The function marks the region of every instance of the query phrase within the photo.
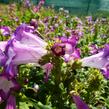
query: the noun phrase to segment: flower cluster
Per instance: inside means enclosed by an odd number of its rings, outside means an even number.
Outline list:
[[[88,109],[95,106],[98,108],[99,106],[104,107],[105,105],[109,107],[106,103],[109,100],[105,100],[105,98],[108,98],[108,93],[104,93],[109,89],[106,84],[107,82],[101,75],[97,69],[101,69],[100,70],[106,79],[109,79],[109,46],[107,36],[108,38],[108,23],[106,19],[94,19],[90,16],[86,17],[83,21],[80,18],[69,15],[69,11],[62,8],[60,8],[59,13],[55,13],[50,7],[44,8],[39,12],[40,8],[41,8],[45,1],[46,0],[40,0],[37,6],[33,6],[29,0],[24,0],[24,6],[20,11],[22,12],[17,12],[20,7],[17,7],[15,12],[15,4],[10,6],[10,16],[6,19],[10,22],[5,21],[6,18],[3,19],[0,18],[0,24],[9,26],[0,26],[0,37],[2,41],[0,43],[0,100],[0,104],[6,104],[6,109],[14,109],[19,108],[23,109],[26,105],[29,108],[46,108],[46,105],[50,104],[53,108],[60,109],[64,109],[72,107],[72,109],[76,106],[77,109]],[[18,101],[19,105],[16,106],[16,95],[21,99]],[[71,90],[78,94],[68,94]],[[23,108],[21,106],[23,102],[25,104]],[[86,68],[86,67],[96,68],[94,69]],[[21,92],[17,95],[18,90]],[[23,8],[27,8],[26,12]],[[107,22],[107,26],[103,24]],[[26,22],[27,24],[23,23],[21,22]],[[101,46],[105,44],[105,47]],[[48,9],[50,11],[47,13]],[[15,27],[17,29],[14,31]],[[72,104],[75,103],[75,106]],[[22,97],[19,95],[23,95]],[[43,103],[44,105],[40,104]],[[10,18],[12,19],[8,20]]]

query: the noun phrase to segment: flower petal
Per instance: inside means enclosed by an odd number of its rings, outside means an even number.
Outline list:
[[[53,70],[53,64],[49,62],[50,63],[45,63],[47,64],[43,65],[44,72],[45,70],[44,81],[47,82],[49,78],[49,76],[50,75],[52,68]]]
[[[86,67],[85,66],[87,67],[98,68],[100,69],[104,67],[106,63],[109,63],[109,60],[108,62],[107,58],[103,58],[103,52],[100,52],[100,53],[87,57],[86,57],[81,60],[82,64],[82,66]]]
[[[47,46],[47,43],[39,37],[38,36],[33,34],[28,30],[30,28],[25,24],[23,24],[19,26],[16,30],[14,34],[14,38],[19,41],[21,42],[19,43],[25,44],[30,46],[34,46],[39,47],[39,46],[43,47]]]
[[[31,47],[27,45],[21,44],[20,43],[16,41],[15,43],[14,41],[14,48],[16,55],[14,59],[13,58],[13,63],[17,65],[21,64],[34,63],[38,63],[39,59],[41,59],[41,57],[47,54],[47,50],[41,47]]]
[[[14,87],[14,86],[13,82],[8,80],[6,77],[2,76],[0,76],[0,90],[4,90],[2,91],[5,92],[7,95],[10,90],[10,88]]]
[[[4,109],[16,109],[16,100],[15,96],[11,95],[10,95],[7,101],[6,108]]]
[[[78,96],[77,95],[73,95],[73,99],[76,105],[77,109],[89,109],[88,105]]]
[[[100,69],[100,70],[105,78],[108,79],[109,79],[109,64],[108,64],[106,65],[105,66],[105,67]]]

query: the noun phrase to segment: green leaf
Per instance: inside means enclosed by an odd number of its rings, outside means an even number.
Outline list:
[[[34,106],[29,102],[20,102],[19,105],[19,109],[31,109],[28,107],[30,107]]]
[[[77,109],[75,104],[71,104],[70,109]]]

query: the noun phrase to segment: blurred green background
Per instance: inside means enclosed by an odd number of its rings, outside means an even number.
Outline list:
[[[79,15],[94,15],[96,14],[105,16],[106,14],[106,17],[109,13],[109,0],[46,0],[45,5],[46,6],[51,6],[57,9],[60,9],[58,8],[62,7],[70,11],[71,13]],[[22,0],[0,0],[1,3],[6,3],[13,2],[13,1],[17,2],[24,1]],[[29,0],[31,1],[35,4],[39,4],[37,3],[41,0]]]

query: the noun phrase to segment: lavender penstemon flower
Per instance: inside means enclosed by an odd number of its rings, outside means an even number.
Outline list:
[[[0,47],[3,47],[1,48],[0,49],[2,49],[0,55],[1,55],[0,59],[0,64],[4,66],[5,70],[5,72],[7,72],[12,76],[13,74],[13,76],[17,75],[15,69],[16,71],[16,66],[20,64],[32,63],[36,63],[37,64],[40,58],[46,54],[47,52],[46,47],[47,43],[45,42],[37,36],[32,34],[25,24],[23,24],[17,28],[12,38],[6,43],[7,42],[2,42],[1,46]]]
[[[88,57],[86,57],[81,60],[82,64],[82,66],[92,67],[93,68],[97,68],[101,70],[102,72],[102,73],[106,79],[109,79],[109,67],[108,69],[109,61],[109,44],[106,44],[103,50],[96,54]]]
[[[39,59],[47,53],[46,47],[47,45],[47,43],[37,36],[32,34],[33,33],[27,32],[26,32],[27,30],[25,29],[27,29],[25,25],[23,23],[21,26],[16,29],[15,33],[12,38],[12,39],[9,40],[7,44],[6,43],[5,41],[2,45],[4,45],[4,47],[6,46],[5,53],[8,58],[8,60],[7,64],[11,63],[9,61],[13,60],[12,61],[12,63],[17,65],[21,64],[32,63],[37,63]],[[21,55],[22,57],[22,58],[20,57]]]

